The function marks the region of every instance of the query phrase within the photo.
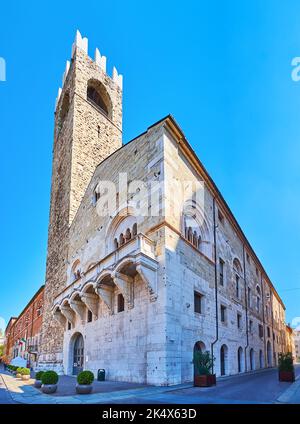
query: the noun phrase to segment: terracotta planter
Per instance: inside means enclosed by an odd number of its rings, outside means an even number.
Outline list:
[[[22,380],[25,380],[26,381],[30,379],[30,375],[23,375],[21,376]]]
[[[209,387],[215,385],[216,385],[216,375],[214,374],[212,375],[200,375],[194,376],[194,386],[199,387]]]
[[[16,373],[16,378],[21,378],[22,377],[20,373]]]
[[[50,384],[48,385],[42,384],[42,392],[46,394],[51,394],[56,392],[57,388],[57,384]]]
[[[39,388],[41,388],[42,384],[42,381],[40,380],[35,380],[34,387]]]
[[[295,375],[294,371],[279,371],[279,381],[286,382],[294,382],[295,380]]]
[[[76,384],[76,392],[79,394],[87,394],[91,393],[92,389],[92,385],[86,385]]]

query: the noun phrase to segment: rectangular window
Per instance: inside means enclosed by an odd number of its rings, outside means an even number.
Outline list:
[[[203,295],[197,292],[194,292],[194,312],[202,314],[202,303]]]
[[[267,327],[267,334],[269,338],[270,336],[270,329],[271,328]]]
[[[236,296],[238,299],[240,295],[239,286],[239,277],[240,276],[236,275]]]
[[[72,327],[71,322],[68,321],[67,327],[69,331],[70,330],[71,330]]]
[[[251,290],[249,286],[248,289],[248,305],[250,309],[252,307],[251,296]]]
[[[118,294],[117,301],[118,299],[118,312],[120,312],[124,311],[124,298],[122,294]]]
[[[263,338],[263,326],[259,324],[258,328],[259,326],[259,337],[262,338]]]
[[[219,258],[219,277],[220,285],[223,286],[224,286],[224,263],[223,259]]]
[[[241,321],[242,317],[240,313],[237,313],[237,326],[240,330],[241,326]]]
[[[249,322],[249,329],[250,333],[252,333],[253,327],[253,322],[251,319]]]
[[[226,307],[223,305],[222,304],[220,308],[221,316],[221,322],[225,323],[226,321]]]
[[[92,322],[92,312],[89,310],[88,309],[87,316],[87,322]]]

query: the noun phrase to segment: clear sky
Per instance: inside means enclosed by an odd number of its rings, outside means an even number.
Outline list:
[[[0,57],[5,58],[7,66],[7,82],[0,82],[1,192],[1,238],[0,249],[1,265],[0,316],[7,321],[11,315],[17,315],[44,281],[49,204],[54,104],[66,60],[70,58],[72,42],[77,28],[89,39],[89,51],[92,56],[96,46],[108,59],[108,72],[114,64],[124,76],[124,142],[128,141],[168,113],[172,113],[220,189],[287,306],[287,322],[300,315],[300,252],[299,245],[300,223],[300,83],[291,80],[291,60],[300,54],[300,4],[298,0],[285,2],[279,0],[211,1],[87,1],[53,1],[47,4],[38,2],[5,2],[1,5],[0,26]]]

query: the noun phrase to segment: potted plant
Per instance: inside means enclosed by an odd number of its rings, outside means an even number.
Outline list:
[[[42,378],[42,389],[43,393],[48,394],[50,394],[56,392],[57,389],[58,375],[55,371],[47,371],[43,373]]]
[[[21,372],[21,376],[22,380],[29,380],[30,378],[30,369],[28,368],[22,368],[20,374]]]
[[[44,371],[38,371],[35,376],[35,381],[34,386],[37,388],[41,388],[42,384],[42,377],[44,373]]]
[[[201,387],[208,387],[216,384],[216,375],[212,373],[214,359],[211,355],[209,351],[204,352],[198,351],[194,351],[194,357],[193,361],[194,365],[194,386]]]
[[[79,373],[77,377],[76,392],[79,394],[87,394],[91,393],[92,389],[92,384],[94,380],[94,374],[90,371],[86,370]]]
[[[290,382],[294,382],[295,380],[295,375],[293,361],[293,357],[291,352],[286,352],[288,353],[281,353],[279,354],[278,365],[279,377],[279,381]]]
[[[21,374],[22,368],[21,367],[17,367],[16,372],[16,378],[21,378]]]

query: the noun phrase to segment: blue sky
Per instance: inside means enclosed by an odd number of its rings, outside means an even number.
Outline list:
[[[291,59],[300,55],[300,2],[291,0],[287,3],[278,0],[226,1],[198,1],[180,2],[162,1],[116,1],[56,2],[42,6],[37,2],[6,2],[1,6],[0,27],[0,56],[5,58],[7,66],[7,82],[0,82],[0,125],[2,160],[0,169],[2,206],[0,210],[1,234],[0,253],[2,265],[0,300],[0,316],[6,320],[19,313],[44,280],[49,206],[54,103],[66,60],[70,58],[72,42],[77,28],[89,39],[89,51],[92,56],[96,46],[108,59],[108,72],[114,64],[124,76],[124,142],[128,141],[166,114],[172,113],[220,189],[266,269],[287,307],[287,322],[300,315],[300,251],[299,246],[300,210],[300,84],[291,80]]]

